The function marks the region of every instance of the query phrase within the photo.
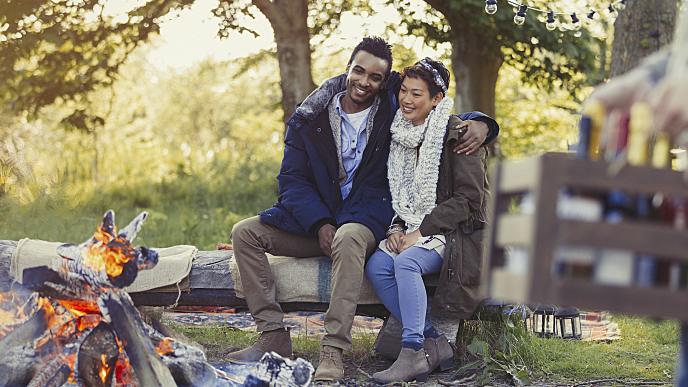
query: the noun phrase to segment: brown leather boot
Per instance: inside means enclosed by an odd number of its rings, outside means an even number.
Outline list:
[[[386,384],[394,382],[406,382],[414,380],[421,382],[427,382],[427,376],[431,369],[430,359],[424,348],[417,351],[407,348],[402,348],[398,358],[389,369],[373,374],[372,379],[379,383]]]
[[[226,356],[226,360],[233,363],[242,364],[254,364],[259,362],[265,352],[274,352],[285,358],[293,359],[292,344],[289,331],[285,329],[280,329],[276,330],[262,332],[258,339],[252,345],[245,349],[230,353]]]
[[[321,347],[320,354],[319,363],[314,375],[313,380],[329,381],[337,379],[344,379],[344,374],[342,356],[342,349],[335,347],[325,345]]]
[[[453,365],[453,358],[456,348],[443,334],[436,339],[428,338],[424,339],[424,348],[429,357],[431,368],[431,372],[435,370],[438,366],[441,372],[450,369]]]

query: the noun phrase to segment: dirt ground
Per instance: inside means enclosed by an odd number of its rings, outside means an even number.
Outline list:
[[[345,378],[342,380],[337,380],[329,382],[316,381],[312,382],[311,386],[345,386],[349,387],[366,386],[377,386],[380,385],[370,380],[369,376],[376,372],[381,371],[391,366],[392,361],[381,358],[373,358],[358,364],[345,354],[344,359],[344,363]],[[446,381],[460,365],[456,364],[453,369],[443,372],[437,371],[429,375],[427,382],[421,383],[409,383],[408,386],[427,387],[460,386],[474,386],[474,381],[470,374],[462,375],[456,379],[462,379],[465,381],[458,383],[450,383]],[[212,364],[221,364],[225,362],[224,355],[228,353],[239,349],[226,344],[206,344],[205,347],[207,360]],[[494,380],[491,386],[505,387],[509,385],[508,380]],[[307,359],[315,366],[317,366],[317,358],[313,359]],[[300,356],[296,352],[295,356]]]

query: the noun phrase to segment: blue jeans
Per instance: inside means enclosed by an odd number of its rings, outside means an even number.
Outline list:
[[[441,270],[443,259],[435,250],[428,250],[417,246],[413,246],[405,250],[394,259],[385,252],[379,249],[372,255],[365,268],[366,275],[378,297],[390,312],[403,324],[402,337],[402,345],[412,343],[423,343],[424,339],[423,332],[432,325],[426,320],[427,300],[427,294],[421,275],[436,273]],[[400,307],[400,299],[404,307]]]

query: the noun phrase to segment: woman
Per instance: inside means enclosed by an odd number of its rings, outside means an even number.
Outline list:
[[[429,372],[439,367],[443,370],[452,367],[454,348],[445,337],[439,335],[426,318],[427,296],[421,275],[442,272],[433,303],[432,314],[440,317],[469,318],[483,296],[479,285],[482,268],[482,227],[486,221],[489,192],[486,176],[487,149],[484,145],[470,155],[457,155],[451,150],[468,125],[498,125],[491,118],[475,112],[452,117],[453,100],[446,96],[450,73],[441,62],[427,58],[403,70],[399,97],[400,107],[391,126],[392,142],[388,163],[388,175],[395,213],[395,217],[385,239],[367,263],[366,274],[378,296],[390,312],[403,324],[401,354],[389,369],[374,374],[373,379],[381,383],[404,382],[412,380],[425,381]]]

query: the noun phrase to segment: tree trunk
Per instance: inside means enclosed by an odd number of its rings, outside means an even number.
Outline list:
[[[257,6],[269,21],[273,29],[277,48],[277,53],[281,79],[282,101],[285,123],[294,112],[296,104],[304,100],[315,88],[311,72],[311,59],[310,36],[307,23],[308,9],[308,0],[253,0],[253,4]]]
[[[481,37],[469,30],[465,29],[458,30],[453,28],[457,33],[451,42],[452,46],[451,64],[456,86],[454,111],[458,114],[465,112],[479,111],[491,117],[496,117],[495,100],[495,90],[500,68],[503,62],[501,51],[491,52],[482,43],[486,37]],[[498,137],[488,145],[490,155],[501,158]]]
[[[612,50],[611,69],[610,76],[614,77],[622,74],[633,68],[644,58],[672,41],[678,5],[676,0],[626,0],[627,6],[625,10],[619,11],[619,15],[614,22],[614,38]]]
[[[474,111],[480,111],[495,118],[495,89],[498,75],[503,59],[500,52],[495,53],[487,51],[481,43],[482,38],[469,31],[462,31],[457,34],[461,37],[452,41],[451,67],[455,78],[456,87],[455,100],[455,112],[460,113]]]

